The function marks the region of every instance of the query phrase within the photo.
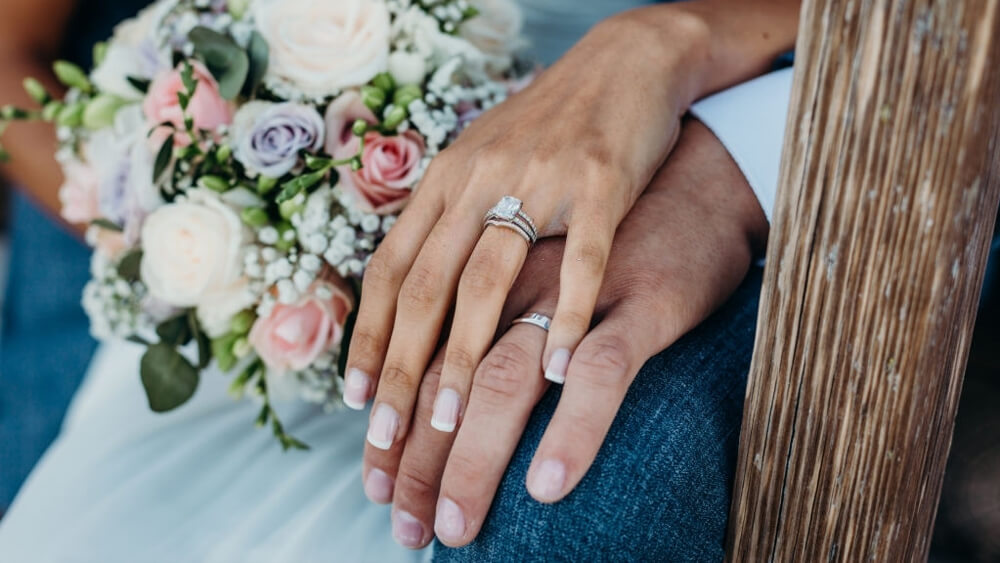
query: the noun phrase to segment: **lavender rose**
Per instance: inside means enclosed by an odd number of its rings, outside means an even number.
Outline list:
[[[314,107],[293,103],[282,103],[252,102],[243,106],[235,115],[232,138],[237,142],[234,148],[235,158],[251,171],[277,179],[292,170],[298,161],[300,151],[304,149],[316,151],[323,147],[325,136],[325,122]]]

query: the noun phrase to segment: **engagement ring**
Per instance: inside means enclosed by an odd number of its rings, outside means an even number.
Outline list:
[[[517,198],[510,196],[504,196],[494,207],[487,212],[484,218],[484,228],[491,226],[506,228],[514,231],[521,235],[528,242],[529,246],[534,244],[538,239],[537,230],[533,221],[522,209],[524,203]]]

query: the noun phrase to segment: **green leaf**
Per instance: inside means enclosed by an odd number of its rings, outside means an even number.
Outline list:
[[[150,407],[155,412],[167,412],[182,405],[192,397],[198,385],[199,375],[194,366],[173,347],[161,343],[150,346],[140,362],[140,374]]]
[[[187,316],[189,329],[197,345],[198,355],[198,368],[203,369],[207,367],[212,359],[211,348],[211,341],[201,328],[195,310],[190,310]]]
[[[243,94],[250,98],[263,80],[269,65],[269,46],[266,40],[255,30],[251,36],[250,42],[247,48],[247,53],[249,60],[249,67],[248,76],[243,87]]]
[[[210,344],[212,355],[216,360],[219,370],[223,372],[228,372],[234,368],[238,360],[233,353],[233,346],[240,335],[236,334],[227,334],[223,336],[212,340]]]
[[[160,148],[155,161],[153,173],[153,182],[157,183],[160,179],[168,167],[172,158],[174,143],[174,134],[171,134],[164,142]]]
[[[193,333],[189,325],[188,317],[186,314],[175,317],[164,322],[157,326],[156,332],[163,344],[167,344],[176,347],[183,346],[189,343],[193,337]]]
[[[230,100],[235,99],[241,91],[247,79],[250,69],[250,59],[246,51],[242,49],[229,37],[206,27],[198,26],[189,32],[188,37],[194,47],[194,54],[201,59],[219,84],[219,91],[223,98]]]
[[[91,225],[107,230],[118,232],[123,232],[122,227],[118,225],[107,219],[99,218],[91,221]]]
[[[130,282],[137,281],[140,277],[140,269],[142,257],[142,251],[137,249],[130,252],[123,257],[119,263],[117,271],[120,277]]]
[[[194,69],[190,61],[185,60],[182,67],[181,74],[182,83],[186,91],[189,95],[193,95],[197,87],[197,81],[194,76]]]
[[[327,170],[321,168],[321,170],[300,176],[282,185],[282,190],[276,198],[276,203],[280,204],[293,198],[300,193],[313,187],[321,181],[327,175]]]
[[[127,76],[126,79],[131,86],[142,93],[147,93],[151,82],[150,80],[131,76]]]

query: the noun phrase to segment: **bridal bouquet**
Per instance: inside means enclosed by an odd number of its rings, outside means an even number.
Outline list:
[[[89,73],[65,61],[55,64],[56,75],[69,89],[63,100],[54,100],[37,81],[27,79],[25,87],[42,109],[2,108],[0,127],[13,119],[42,119],[57,124],[60,161],[67,180],[60,193],[65,220],[89,224],[87,240],[94,248],[91,279],[82,298],[96,338],[126,338],[147,347],[138,367],[151,409],[161,412],[180,406],[195,393],[201,371],[212,365],[233,375],[233,395],[253,394],[261,403],[258,425],[269,425],[285,449],[306,447],[284,431],[270,404],[275,395],[298,397],[333,408],[340,404],[341,377],[360,280],[369,258],[406,204],[431,159],[454,139],[471,119],[502,100],[524,80],[513,55],[519,45],[520,15],[510,0],[161,0],[118,27],[109,42],[95,46],[95,68]]]

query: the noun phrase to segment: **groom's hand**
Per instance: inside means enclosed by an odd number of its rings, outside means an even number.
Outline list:
[[[719,141],[699,122],[686,123],[679,145],[617,232],[593,327],[571,359],[561,399],[528,471],[527,489],[540,502],[557,502],[572,490],[590,467],[632,380],[646,360],[668,346],[708,316],[742,282],[756,246],[766,237],[767,222],[748,184]],[[457,434],[435,432],[429,424],[443,353],[439,353],[422,385],[415,418],[401,458],[369,447],[365,457],[366,491],[375,502],[394,502],[393,526],[395,539],[410,548],[429,544],[435,531],[445,545],[462,546],[477,536],[499,484],[532,411],[548,385],[539,367],[547,334],[535,325],[517,324],[505,332],[477,369],[467,409]],[[507,302],[500,327],[535,311],[551,317],[557,304],[562,241],[554,238],[534,248]]]

